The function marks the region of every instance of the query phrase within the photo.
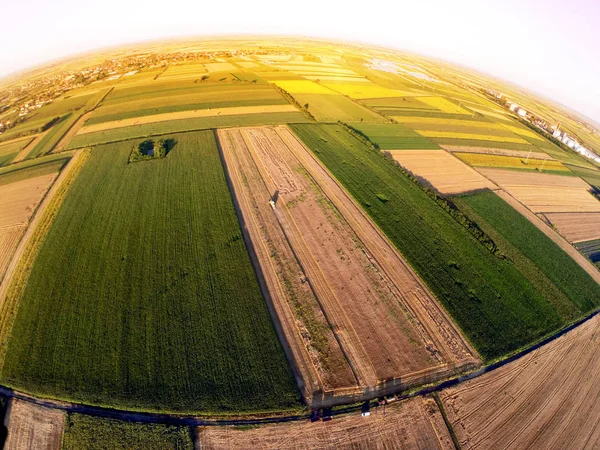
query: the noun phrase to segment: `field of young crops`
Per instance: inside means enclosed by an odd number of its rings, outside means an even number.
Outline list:
[[[0,167],[6,165],[10,164],[20,151],[28,145],[34,138],[30,136],[0,143]]]
[[[496,256],[396,166],[379,152],[368,148],[341,126],[333,125],[298,124],[291,126],[297,135],[313,150],[333,174],[360,203],[425,281],[485,359],[496,358],[527,344],[564,324],[568,317],[560,314],[556,307],[541,294],[510,260]]]
[[[372,142],[378,146],[382,150],[419,149],[439,149],[439,146],[410,129],[400,124],[378,124],[350,123],[351,126],[366,136]]]
[[[518,249],[530,260],[577,306],[580,315],[591,310],[600,305],[600,287],[573,259],[537,228],[496,194],[491,192],[487,192],[463,196],[457,200],[459,206],[465,204],[482,219]]]
[[[212,131],[171,135],[177,142],[166,158],[128,163],[134,140],[95,148],[70,189],[41,246],[19,304],[1,374],[2,383],[37,394],[142,410],[225,412],[289,409],[298,405],[298,391],[275,332],[245,247]]]
[[[244,114],[202,117],[148,123],[78,135],[71,140],[67,148],[71,149],[87,147],[95,145],[131,139],[141,138],[171,133],[202,130],[214,128],[221,128],[243,126],[268,125],[286,123],[300,123],[309,121],[300,111],[288,112]]]

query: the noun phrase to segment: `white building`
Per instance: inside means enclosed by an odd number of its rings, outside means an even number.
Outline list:
[[[517,111],[516,109],[517,114],[521,117],[525,117],[527,115],[527,111],[524,109],[520,107],[517,107]]]

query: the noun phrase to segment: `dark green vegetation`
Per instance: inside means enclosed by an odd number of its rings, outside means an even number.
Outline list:
[[[467,211],[475,214],[478,222],[487,228],[491,227],[517,248],[543,272],[549,280],[565,294],[578,309],[577,316],[588,312],[600,305],[600,287],[575,261],[540,230],[493,192],[489,191],[465,196],[455,201]]]
[[[298,406],[298,391],[273,327],[245,247],[212,131],[176,135],[177,145],[166,158],[132,164],[127,163],[134,141],[96,147],[77,177],[42,244],[19,305],[2,372],[2,383],[36,394],[133,409],[199,412],[232,412],[288,409]]]
[[[439,146],[407,127],[403,125],[391,123],[387,124],[379,124],[351,123],[350,126],[364,135],[374,144],[380,149],[384,150],[405,149],[439,149]]]
[[[188,131],[204,130],[214,128],[241,126],[266,125],[289,123],[305,122],[309,120],[300,112],[262,113],[219,116],[192,118],[150,123],[78,135],[69,143],[68,148],[72,149],[125,140]]]
[[[112,419],[96,417],[79,414],[69,414],[66,419],[62,445],[62,450],[97,450],[101,449],[116,450],[194,450],[191,434],[192,430],[188,427],[126,422]]]
[[[176,143],[176,139],[169,138],[167,139],[160,139],[156,141],[149,139],[143,141],[138,144],[134,145],[128,162],[132,162],[166,157],[168,153],[172,150]]]
[[[65,166],[72,156],[72,152],[71,152],[43,157],[32,160],[17,163],[1,168],[0,169],[0,185],[7,184],[26,179],[45,175],[59,171]]]
[[[494,359],[526,345],[563,325],[569,318],[544,297],[511,260],[497,257],[483,245],[461,224],[450,215],[415,182],[378,151],[368,148],[339,125],[298,124],[291,127],[297,134],[315,153],[336,177],[365,209],[421,276],[486,360]],[[380,200],[381,194],[390,200],[384,202]]]

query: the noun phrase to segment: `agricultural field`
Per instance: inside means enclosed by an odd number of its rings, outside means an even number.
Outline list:
[[[474,167],[490,167],[508,169],[531,171],[535,171],[541,173],[551,173],[569,176],[575,175],[569,169],[561,163],[557,161],[546,159],[537,159],[522,157],[499,155],[455,152],[453,152],[453,155],[468,164]]]
[[[535,213],[600,212],[600,202],[590,192],[590,186],[578,177],[553,174],[529,172],[491,168],[478,168],[479,172],[518,200]]]
[[[21,151],[29,145],[35,137],[29,136],[24,137],[13,140],[4,142],[0,142],[0,167],[10,164],[17,157]]]
[[[477,223],[485,230],[487,224],[519,250],[524,256],[532,261],[571,301],[578,309],[576,316],[589,312],[600,305],[600,287],[572,258],[517,211],[493,192],[485,192],[461,197],[455,201],[467,215],[475,214]],[[567,304],[564,309],[569,309]],[[488,231],[489,235],[494,232]]]
[[[600,239],[600,212],[598,213],[548,213],[544,214],[545,219],[549,221],[567,240],[573,243]]]
[[[369,149],[340,126],[328,125],[298,124],[290,127],[316,155],[365,210],[398,249],[448,311],[484,359],[491,360],[521,347],[562,326],[568,317],[562,316],[555,306],[536,290],[515,264],[496,255],[442,207],[427,193],[397,167],[377,151]]]
[[[449,140],[459,140],[501,142],[508,143],[526,144],[528,143],[519,137],[505,136],[499,136],[487,134],[470,132],[448,131],[426,130],[420,128],[415,130],[418,133],[433,140],[438,143],[453,142]]]
[[[138,138],[144,138],[172,133],[205,130],[215,128],[223,128],[245,126],[267,125],[285,123],[297,123],[308,122],[306,116],[297,110],[290,112],[223,115],[174,120],[134,125],[117,129],[110,129],[93,133],[88,133],[75,136],[68,146],[69,149],[74,149]]]
[[[292,352],[302,368],[303,384],[308,386],[305,398],[313,398],[314,391],[325,394],[325,398],[336,395],[335,389],[345,388],[348,393],[356,386],[371,391],[385,380],[384,389],[397,379],[405,386],[446,376],[457,367],[478,364],[473,353],[425,287],[375,226],[310,153],[287,128],[281,126],[219,131],[219,139],[245,223],[251,224],[249,233],[253,243],[263,242],[256,251],[276,308],[285,319],[286,342],[299,342]],[[291,267],[284,255],[295,255],[300,265]],[[311,290],[302,294],[302,280],[310,280]],[[303,348],[312,349],[314,363],[311,369],[310,354],[304,354]],[[266,200],[273,196],[275,215]],[[302,313],[311,310],[313,321]],[[324,342],[325,350],[319,351],[319,342]],[[303,325],[296,330],[294,319]]]
[[[202,63],[192,63],[194,64],[189,64],[168,66],[166,70],[160,74],[157,78],[163,81],[176,81],[194,79],[198,79],[208,72]]]
[[[240,427],[202,427],[197,430],[199,446],[203,449],[214,450],[258,448],[264,450],[283,449],[287,450],[314,449],[341,449],[346,450],[371,448],[417,450],[451,450],[455,448],[438,407],[431,397],[412,399],[382,407],[375,408],[368,417],[361,417],[358,413],[334,418],[331,422],[319,422],[311,423],[307,421],[258,426],[248,429]]]
[[[452,153],[468,153],[486,155],[506,156],[524,159],[530,159],[554,161],[554,158],[547,154],[539,151],[525,151],[497,148],[462,146],[444,145],[441,147]]]
[[[600,316],[596,316],[556,340],[497,370],[442,392],[440,397],[462,449],[493,448],[497,449],[526,448],[562,449],[567,448],[597,448],[600,444],[600,410],[597,405],[600,388],[598,377],[600,366],[597,350],[600,342]]]
[[[123,450],[193,450],[192,430],[184,426],[173,426],[158,424],[148,424],[132,422],[127,422],[105,418],[101,418],[80,414],[73,413],[66,416],[62,446],[62,450],[93,450],[100,449]]]
[[[452,101],[447,98],[443,97],[419,97],[418,99],[422,102],[435,108],[444,113],[453,114],[458,114],[473,115],[473,112],[463,106]]]
[[[593,263],[600,269],[600,239],[596,239],[589,241],[582,241],[574,244],[575,248],[583,255],[587,258]]]
[[[402,91],[394,90],[380,86],[374,83],[345,84],[339,83],[323,83],[323,85],[337,92],[354,99],[386,98],[393,97],[405,97],[411,93]]]
[[[446,151],[432,150],[411,150],[395,151],[391,150],[388,154],[404,168],[442,194],[449,195],[484,189],[495,189],[498,187],[476,171]]]
[[[412,130],[400,124],[379,124],[349,123],[350,126],[368,138],[372,143],[376,145],[382,150],[397,150],[406,149],[410,150],[423,149],[438,149],[439,147],[428,139],[421,136]]]
[[[61,448],[61,440],[63,435],[64,421],[64,414],[61,410],[50,409],[17,399],[10,399],[7,414],[5,420],[8,430],[8,434],[3,448],[7,450],[18,450],[41,449],[55,450]]]
[[[121,101],[112,101],[111,96],[107,97],[106,101],[98,108],[86,123],[87,125],[151,115],[217,108],[262,106],[267,105],[287,105],[287,101],[272,87],[266,84],[259,85],[247,84],[240,85],[228,84],[221,85],[203,85],[199,87],[190,87],[185,90],[176,89],[177,84],[163,91],[156,92],[154,96],[143,96],[121,97]]]
[[[206,69],[209,73],[217,72],[230,71],[234,71],[238,69],[232,64],[227,62],[217,62],[215,63],[208,63],[204,64],[204,65]]]
[[[577,175],[583,179],[589,184],[599,190],[600,190],[600,169],[597,168],[595,169],[572,165],[568,165],[569,169],[573,171]]]
[[[95,148],[73,183],[41,245],[18,306],[1,374],[3,383],[35,394],[140,410],[224,412],[280,410],[298,407],[298,392],[273,327],[243,241],[212,131],[171,135],[177,142],[166,158],[127,164],[135,140]]]

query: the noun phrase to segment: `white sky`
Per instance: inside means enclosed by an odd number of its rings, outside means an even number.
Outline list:
[[[76,0],[0,0],[0,43],[0,76],[47,61],[96,48],[160,38],[222,34],[286,34],[357,41],[429,55],[475,68],[533,90],[562,103],[600,122],[600,25],[600,0],[426,0],[352,1],[302,0],[294,2],[267,0],[137,0],[133,1],[121,0],[86,1]]]

